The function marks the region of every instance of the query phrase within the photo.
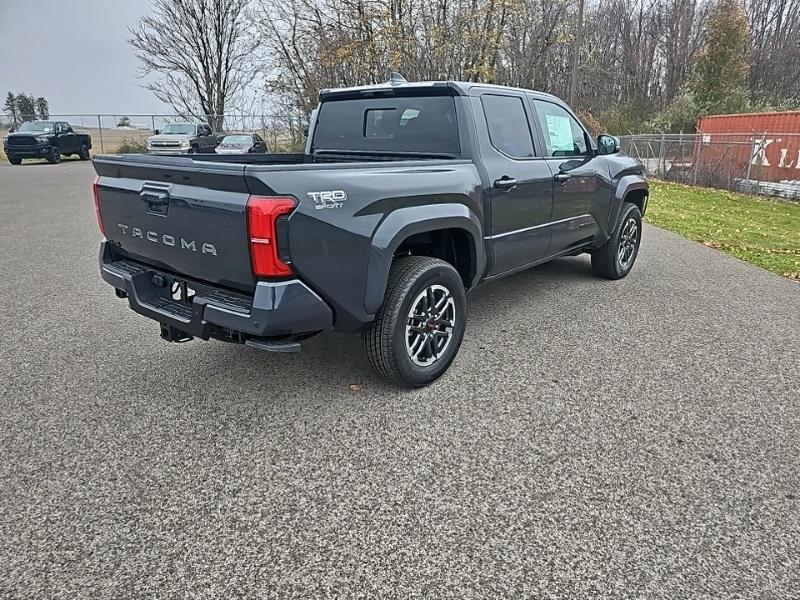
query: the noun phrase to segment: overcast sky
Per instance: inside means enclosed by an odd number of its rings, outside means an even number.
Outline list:
[[[0,106],[4,101],[7,91],[31,93],[35,96],[44,96],[49,100],[51,113],[109,113],[122,114],[168,112],[167,108],[140,84],[138,60],[127,43],[128,31],[148,9],[151,0],[0,0]]]

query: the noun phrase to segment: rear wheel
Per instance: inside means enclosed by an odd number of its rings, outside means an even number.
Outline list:
[[[455,357],[462,341],[466,325],[466,294],[460,275],[451,265],[439,259],[410,256],[396,260],[391,269],[383,304],[374,320],[366,329],[363,336],[369,362],[378,373],[393,383],[406,387],[421,387],[432,382],[445,372]]]
[[[47,161],[52,164],[57,164],[61,162],[61,156],[59,151],[57,147],[53,146],[50,151],[49,155],[47,157]]]
[[[86,144],[82,144],[81,148],[78,154],[80,160],[84,161],[89,160],[90,157],[88,145]]]
[[[20,165],[22,161],[22,159],[17,157],[8,157],[8,160],[11,165]]]
[[[592,270],[598,276],[610,279],[620,279],[624,277],[630,272],[637,257],[642,236],[642,227],[641,214],[638,207],[631,203],[624,203],[616,225],[610,237],[604,245],[592,253]]]

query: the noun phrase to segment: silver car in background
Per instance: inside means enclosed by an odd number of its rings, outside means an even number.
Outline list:
[[[265,141],[257,134],[253,133],[251,134],[232,134],[225,136],[218,146],[216,147],[215,152],[219,154],[236,154],[259,153],[266,153]]]

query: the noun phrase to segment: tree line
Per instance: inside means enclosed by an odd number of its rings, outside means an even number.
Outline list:
[[[395,70],[410,80],[454,79],[534,88],[566,98],[569,94],[570,67],[577,52],[578,73],[575,105],[590,128],[622,133],[645,131],[693,131],[698,115],[800,107],[800,0],[595,0],[585,6],[582,42],[577,44],[578,0],[154,0],[152,12],[131,30],[130,42],[151,77],[148,87],[160,98],[187,116],[204,117],[219,128],[219,116],[250,91],[258,72],[271,105],[291,122],[308,118],[321,88],[381,83]]]
[[[11,120],[10,126],[17,128],[21,123],[38,119],[47,120],[50,113],[48,100],[44,97],[35,97],[31,94],[19,93],[15,94],[10,91],[7,94],[3,109],[6,114]]]

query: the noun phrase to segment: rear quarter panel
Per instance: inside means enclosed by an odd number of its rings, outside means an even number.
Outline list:
[[[482,258],[482,200],[480,180],[475,165],[465,160],[444,161],[408,161],[388,163],[345,163],[271,167],[247,166],[246,177],[251,193],[259,195],[291,195],[300,202],[289,220],[289,243],[293,266],[298,275],[334,308],[337,330],[355,331],[372,319],[382,300],[394,250],[409,234],[441,228],[461,226],[472,234]],[[340,190],[348,196],[341,206],[320,208],[313,200],[313,193]]]

